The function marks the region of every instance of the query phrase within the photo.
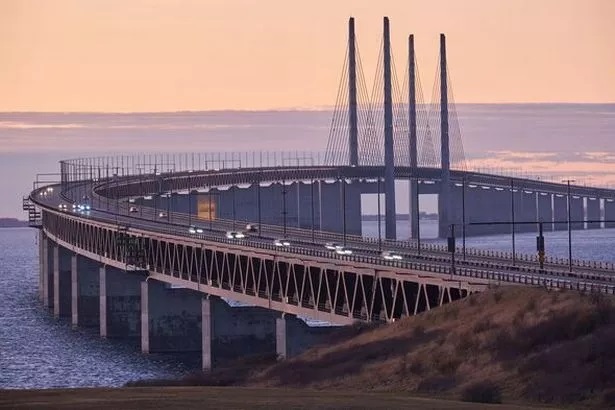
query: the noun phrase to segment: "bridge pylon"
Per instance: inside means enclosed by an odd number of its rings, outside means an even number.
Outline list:
[[[418,164],[417,118],[416,101],[415,55],[414,48],[414,36],[410,34],[408,40],[408,65],[409,69],[408,74],[408,121],[409,157],[410,165],[415,176]],[[410,178],[409,201],[409,213],[412,238],[418,238],[419,234],[419,212],[418,189],[418,178]]]
[[[385,237],[392,240],[396,240],[396,215],[395,192],[394,155],[393,124],[392,96],[391,75],[391,55],[390,38],[389,21],[388,17],[384,17],[383,32],[383,45],[384,105],[384,147],[385,179]]]
[[[447,80],[448,80],[447,71],[446,46],[445,34],[440,34],[440,113],[441,153],[441,180],[440,191],[438,201],[439,227],[439,237],[446,237],[449,233],[449,225],[451,222],[451,211],[450,160],[449,133],[448,87]]]
[[[350,17],[348,25],[348,99],[349,121],[349,161],[350,165],[358,165],[358,136],[357,103],[356,58],[356,47],[354,23],[354,18]]]

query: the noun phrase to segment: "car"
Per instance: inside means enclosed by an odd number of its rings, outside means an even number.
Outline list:
[[[195,226],[190,226],[188,230],[189,233],[192,234],[199,234],[203,233],[203,229],[199,227]]]
[[[139,211],[137,207],[135,206],[130,206],[129,211],[131,213],[135,213]]]
[[[291,245],[291,243],[286,239],[275,239],[274,241],[274,245],[277,247],[287,247]]]
[[[58,206],[59,210],[63,211],[67,211],[68,207],[68,205],[63,203],[60,203]]]
[[[258,230],[258,225],[250,223],[249,222],[246,226],[245,230],[248,232],[257,232]]]
[[[168,216],[166,212],[162,211],[161,210],[158,214],[158,218],[166,218]]]
[[[336,254],[341,255],[350,255],[353,253],[351,249],[346,248],[342,247],[339,248],[335,250]]]
[[[383,251],[381,255],[385,260],[401,260],[403,259],[402,255],[393,252],[387,251]]]
[[[227,231],[225,235],[227,239],[242,239],[246,237],[246,236],[243,232],[237,231]]]
[[[326,242],[328,243],[325,243],[325,248],[332,251],[335,251],[344,247],[342,245],[330,242]]]

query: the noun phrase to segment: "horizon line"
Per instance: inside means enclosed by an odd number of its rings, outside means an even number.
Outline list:
[[[148,114],[183,113],[202,113],[206,112],[210,113],[235,112],[253,113],[262,112],[299,112],[312,111],[317,112],[334,110],[336,106],[318,106],[314,107],[288,107],[256,109],[235,109],[231,108],[217,109],[189,109],[167,110],[153,110],[135,111],[91,110],[82,111],[64,110],[8,110],[6,111],[0,110],[0,114]],[[455,105],[475,106],[498,105],[518,106],[519,105],[615,105],[615,101],[609,102],[487,102],[455,103]],[[434,105],[431,103],[423,103],[419,105]]]

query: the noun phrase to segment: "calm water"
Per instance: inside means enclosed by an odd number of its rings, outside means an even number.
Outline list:
[[[0,388],[37,388],[91,386],[119,386],[131,380],[150,378],[179,377],[200,365],[198,354],[191,357],[184,357],[172,355],[142,355],[138,347],[119,341],[99,339],[97,329],[83,329],[73,330],[68,319],[55,320],[47,309],[43,308],[38,300],[38,261],[35,229],[26,228],[0,229],[0,370]],[[573,232],[574,256],[615,262],[615,229]],[[503,250],[510,250],[510,236],[496,235],[487,237],[467,239],[469,246]],[[567,232],[546,233],[547,253],[563,257],[567,256]],[[517,248],[522,252],[533,251],[535,235],[529,233],[517,235]],[[424,221],[422,227],[423,235],[435,234],[437,227],[435,221]],[[368,234],[377,235],[377,224],[371,221],[364,224],[364,229]],[[401,222],[399,228],[400,236],[408,233]]]

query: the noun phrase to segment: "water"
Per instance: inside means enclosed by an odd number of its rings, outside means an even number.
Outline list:
[[[194,367],[186,359],[168,355],[142,355],[137,347],[120,341],[106,340],[99,338],[97,329],[82,329],[72,330],[69,320],[57,320],[38,300],[38,251],[36,230],[28,228],[0,228],[0,388],[37,388],[103,386],[119,386],[129,381],[147,378],[179,377]]]

